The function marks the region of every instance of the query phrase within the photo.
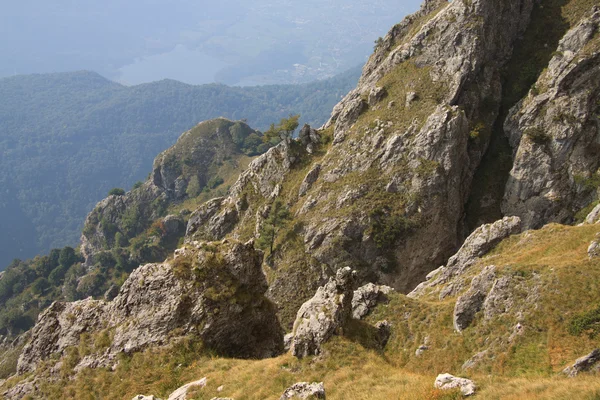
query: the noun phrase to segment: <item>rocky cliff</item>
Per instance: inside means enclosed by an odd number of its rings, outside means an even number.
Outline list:
[[[541,75],[526,97],[513,108],[505,123],[505,130],[514,149],[514,162],[506,188],[502,210],[508,215],[519,215],[527,228],[538,228],[549,222],[572,223],[577,213],[598,198],[600,157],[600,139],[598,135],[600,123],[600,41],[599,37],[600,11],[597,6],[585,18],[569,31],[560,42],[547,68]]]
[[[366,65],[358,86],[335,107],[331,119],[321,130],[321,135],[333,140],[311,154],[291,145],[274,149],[255,162],[233,187],[231,196],[198,210],[188,226],[188,234],[216,240],[229,233],[243,239],[258,235],[270,203],[277,197],[284,199],[294,216],[295,224],[272,257],[275,268],[270,293],[272,299],[283,307],[284,320],[288,325],[296,309],[324,279],[344,264],[358,271],[362,280],[382,282],[403,291],[411,290],[431,270],[443,263],[463,241],[464,206],[470,194],[472,177],[488,145],[491,127],[498,115],[501,93],[501,71],[510,58],[514,44],[527,27],[533,1],[514,3],[488,1],[427,1],[419,12],[392,29]],[[300,286],[307,289],[290,299],[288,293]]]
[[[262,134],[251,129],[246,123],[239,121],[231,121],[221,118],[200,123],[194,128],[182,134],[176,144],[156,157],[153,168],[147,181],[123,195],[109,196],[98,204],[86,219],[82,237],[81,249],[87,264],[91,266],[95,263],[94,254],[117,247],[126,247],[129,241],[145,231],[157,219],[164,216],[171,205],[196,197],[201,194],[202,190],[209,191],[224,182],[223,175],[224,166],[229,166],[231,170],[238,171],[244,167],[243,150],[250,148],[248,137],[257,139],[260,144]],[[183,237],[184,229],[171,221],[172,229],[167,234],[176,238]],[[136,262],[149,261],[147,256],[141,255]],[[166,255],[161,253],[163,260]],[[184,223],[182,217],[180,224]]]

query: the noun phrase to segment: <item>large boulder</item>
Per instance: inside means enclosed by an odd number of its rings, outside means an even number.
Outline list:
[[[102,330],[106,326],[107,316],[107,305],[104,301],[88,299],[71,303],[55,302],[39,315],[36,325],[32,328],[30,341],[25,346],[19,358],[17,372],[21,374],[35,370],[39,362],[48,358],[53,354],[64,354],[68,348],[79,344],[81,334]]]
[[[41,315],[32,332],[32,338],[19,359],[18,372],[22,374],[34,370],[39,363],[54,354],[64,355],[69,347],[78,346],[82,333],[97,335],[110,330],[114,335],[108,346],[81,360],[82,366],[97,367],[113,363],[117,353],[138,351],[148,347],[166,345],[180,337],[191,334],[201,339],[208,347],[225,356],[247,358],[261,358],[279,355],[283,350],[283,334],[273,304],[263,296],[268,286],[262,270],[262,253],[254,249],[253,241],[246,243],[224,241],[209,243],[195,243],[178,250],[174,259],[158,264],[148,264],[135,270],[124,283],[115,299],[110,302],[89,299],[73,303],[55,303]]]
[[[600,256],[600,234],[597,234],[588,247],[587,252],[588,256],[590,260],[596,258]]]
[[[319,288],[313,298],[302,305],[297,314],[293,330],[294,336],[291,343],[291,351],[294,356],[300,358],[310,355],[320,354],[322,345],[342,327],[352,315],[352,306],[353,286],[355,282],[355,272],[348,267],[339,269],[335,277],[330,278],[329,282],[324,286]]]
[[[354,291],[352,301],[352,317],[355,319],[361,319],[368,315],[371,310],[376,307],[379,303],[387,301],[387,295],[395,290],[389,286],[381,285],[376,285],[372,283],[368,283]]]
[[[450,374],[446,373],[438,375],[435,381],[434,386],[435,388],[443,390],[449,390],[458,388],[464,396],[470,396],[474,394],[477,388],[473,381],[465,378],[456,377]]]

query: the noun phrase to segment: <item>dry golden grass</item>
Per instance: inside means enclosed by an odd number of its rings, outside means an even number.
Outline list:
[[[551,225],[538,231],[527,232],[504,241],[470,273],[475,273],[485,265],[496,264],[500,274],[509,275],[526,290],[532,282],[540,283],[537,304],[527,308],[522,321],[527,333],[508,344],[507,337],[516,322],[510,311],[486,322],[479,314],[471,326],[460,334],[453,331],[452,324],[453,301],[417,301],[398,294],[391,296],[389,304],[378,307],[367,321],[371,323],[385,318],[393,323],[393,333],[385,351],[371,350],[369,325],[359,323],[346,329],[346,337],[336,337],[328,343],[322,356],[298,360],[289,355],[263,360],[236,360],[213,356],[193,341],[186,341],[169,348],[148,351],[123,358],[115,372],[100,369],[83,371],[74,380],[68,377],[42,385],[43,397],[49,399],[130,399],[137,394],[153,394],[163,398],[182,384],[204,377],[208,377],[208,386],[194,393],[194,399],[203,400],[219,396],[237,399],[277,399],[286,388],[298,381],[324,382],[328,399],[459,399],[459,393],[434,390],[433,383],[437,374],[446,372],[474,379],[480,387],[476,399],[600,399],[600,380],[590,375],[570,379],[562,376],[559,370],[599,345],[598,339],[584,334],[575,336],[568,333],[567,327],[573,316],[597,307],[600,303],[600,262],[587,260],[587,245],[600,230],[600,226],[567,227],[558,225]],[[486,348],[491,355],[474,371],[462,371],[460,365],[474,354]],[[415,351],[428,335],[430,349],[417,358]],[[516,304],[520,304],[521,298],[515,297]],[[222,384],[224,390],[216,392]]]

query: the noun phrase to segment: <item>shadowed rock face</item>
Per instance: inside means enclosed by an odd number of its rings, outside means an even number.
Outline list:
[[[588,371],[597,366],[600,361],[600,349],[594,349],[592,352],[576,360],[574,364],[564,369],[563,373],[569,377],[574,377],[583,372]]]
[[[491,250],[500,242],[511,235],[521,233],[521,221],[519,217],[506,217],[501,220],[495,222],[491,224],[486,224],[481,226],[472,233],[465,241],[457,253],[449,259],[447,265],[441,267],[431,273],[427,276],[427,280],[423,282],[412,291],[408,296],[415,298],[420,297],[432,290],[440,290],[441,286],[447,283],[456,277],[460,277],[467,272],[469,267],[473,266],[477,261],[481,257]],[[447,286],[441,290],[440,299],[456,294],[463,287],[453,284]],[[476,288],[474,292],[480,292]]]
[[[506,215],[519,215],[523,221],[524,228],[538,228],[549,222],[571,223],[576,213],[597,198],[598,169],[600,165],[600,145],[598,116],[600,112],[600,43],[597,38],[600,27],[600,9],[596,5],[590,15],[569,31],[560,42],[546,70],[539,78],[532,91],[513,108],[505,123],[505,131],[514,149],[514,163],[506,187],[502,210]]]
[[[223,355],[246,358],[263,358],[277,355],[283,351],[283,334],[273,306],[264,296],[268,284],[261,270],[262,254],[255,250],[252,241],[245,244],[225,241],[216,243],[195,243],[178,250],[174,259],[160,264],[148,264],[135,270],[126,281],[113,301],[108,302],[89,299],[72,303],[55,303],[41,315],[19,360],[18,373],[24,373],[35,370],[40,361],[47,359],[53,353],[64,354],[69,347],[78,345],[82,333],[94,335],[110,330],[115,333],[108,348],[81,360],[82,365],[92,367],[112,365],[117,353],[139,351],[147,347],[167,344],[174,338],[173,332],[180,336],[192,334],[201,339],[205,345]]]

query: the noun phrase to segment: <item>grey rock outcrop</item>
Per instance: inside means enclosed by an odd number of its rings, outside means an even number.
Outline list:
[[[588,371],[594,367],[597,367],[600,362],[600,349],[595,349],[587,355],[580,358],[576,360],[574,364],[564,369],[563,373],[569,377],[576,377],[579,373]]]
[[[481,310],[488,293],[495,280],[495,266],[487,266],[481,273],[474,277],[467,292],[458,298],[454,309],[453,320],[454,329],[460,332],[469,326],[473,320],[477,312]]]
[[[321,167],[321,165],[319,164],[315,164],[305,177],[299,189],[299,196],[304,196],[310,188],[311,188],[313,183],[318,179]]]
[[[374,325],[377,331],[377,338],[379,346],[382,350],[386,346],[391,336],[392,332],[392,323],[387,320],[379,321]]]
[[[54,353],[63,354],[69,347],[79,345],[81,334],[101,330],[106,326],[107,315],[107,307],[105,302],[89,298],[87,299],[71,303],[55,302],[40,315],[36,324],[32,330],[30,341],[24,348],[19,358],[17,372],[21,374],[35,370],[39,362],[47,358]]]
[[[355,319],[362,319],[379,303],[387,301],[387,295],[395,290],[393,288],[383,285],[376,285],[372,283],[368,283],[354,291],[352,299],[352,317]]]
[[[588,257],[590,260],[596,258],[600,256],[600,235],[597,234],[595,239],[592,241],[588,247],[587,251]]]
[[[447,264],[428,276],[428,280],[423,282],[407,296],[416,298],[421,296],[436,286],[438,287],[448,282],[453,278],[462,274],[470,267],[476,263],[478,259],[494,248],[497,244],[511,235],[521,233],[521,222],[519,217],[506,217],[491,224],[485,224],[476,229],[465,241],[457,253],[448,260]],[[442,298],[450,295],[455,295],[461,288],[460,286],[449,286],[441,295]]]
[[[254,224],[256,213],[260,211],[256,207],[260,204],[250,204],[248,198],[249,192],[261,199],[261,205],[265,203],[270,204],[280,193],[282,183],[297,159],[293,154],[291,140],[285,140],[276,146],[270,149],[264,154],[253,160],[230,189],[230,195],[225,198],[214,199],[200,206],[191,216],[188,222],[186,234],[186,242],[197,240],[220,240],[232,231],[236,226],[248,223]]]
[[[132,237],[139,233],[149,225],[150,221],[160,217],[159,211],[152,206],[158,202],[165,202],[169,199],[165,192],[148,180],[141,186],[123,195],[117,195],[109,196],[98,203],[88,215],[85,220],[83,233],[81,237],[81,252],[86,261],[86,265],[91,266],[95,263],[94,255],[113,245],[115,238],[116,232],[120,232],[127,237]],[[128,209],[134,219],[135,224],[131,226],[126,223]]]
[[[427,345],[423,344],[422,343],[415,351],[415,355],[416,357],[420,357],[425,351],[429,350],[429,348]]]
[[[471,380],[464,378],[456,377],[450,374],[446,373],[438,375],[434,383],[434,387],[443,390],[447,390],[459,388],[463,396],[470,396],[474,394],[477,388],[475,383]]]
[[[110,365],[118,353],[139,351],[147,347],[165,345],[176,339],[171,333],[177,332],[179,336],[194,334],[219,354],[245,358],[262,358],[277,355],[283,351],[283,334],[273,306],[264,296],[268,284],[261,269],[262,254],[254,249],[253,243],[225,242],[196,243],[178,251],[175,258],[159,264],[148,264],[135,270],[124,283],[115,299],[109,302],[88,299],[73,303],[55,303],[41,315],[19,360],[18,373],[34,371],[38,363],[54,353],[63,354],[69,347],[78,345],[82,333],[97,334],[106,329],[114,330],[114,336],[109,346],[96,354],[85,358],[81,362],[87,366],[94,367]]]
[[[323,382],[317,383],[299,382],[286,389],[282,395],[279,400],[298,399],[326,399],[326,395],[324,386]]]
[[[105,300],[110,301],[114,299],[118,294],[119,292],[119,288],[117,285],[113,284],[106,290],[106,291],[103,296]]]
[[[463,363],[461,369],[465,371],[467,370],[471,370],[475,368],[488,356],[488,352],[487,350],[483,350],[483,351],[477,353]]]
[[[600,222],[600,204],[599,204],[594,207],[590,213],[586,216],[585,223],[590,224],[594,224]]]
[[[315,147],[321,142],[321,137],[318,131],[310,127],[307,123],[301,129],[298,136],[300,143],[304,146],[306,151],[310,154],[314,153]]]
[[[530,93],[511,110],[504,127],[515,153],[513,166],[506,187],[502,209],[505,214],[521,216],[524,228],[538,228],[549,222],[570,223],[577,212],[597,198],[598,169],[600,165],[600,148],[598,118],[600,95],[600,47],[595,39],[600,25],[600,9],[595,5],[590,15],[573,28],[562,38],[545,72],[541,75]]]
[[[161,217],[166,205],[171,202],[180,201],[197,194],[188,191],[188,187],[192,181],[196,187],[193,191],[198,191],[205,187],[213,176],[216,167],[226,161],[242,154],[236,143],[255,132],[243,121],[231,121],[224,118],[218,118],[202,122],[195,127],[181,135],[174,146],[164,151],[155,158],[151,175],[143,184],[120,196],[110,196],[98,203],[86,219],[81,240],[81,251],[86,260],[86,265],[91,266],[95,264],[94,255],[108,248],[122,246],[114,241],[116,233],[120,233],[125,241],[132,238],[146,230],[154,221]],[[185,224],[182,218],[175,216],[168,216],[161,222],[165,230],[163,240],[178,239],[185,234]]]
[[[494,124],[498,109],[484,116],[480,111],[482,102],[499,104],[501,95],[500,71],[511,55],[514,41],[522,34],[528,23],[533,1],[528,0],[519,4],[487,0],[483,1],[428,1],[420,11],[392,29],[366,65],[358,86],[336,106],[325,128],[334,130],[333,146],[321,161],[321,177],[313,185],[313,192],[318,191],[323,200],[306,213],[307,219],[316,214],[356,206],[358,200],[337,208],[326,206],[331,198],[340,198],[345,187],[337,183],[351,175],[353,182],[372,168],[378,172],[369,182],[387,180],[388,193],[402,193],[418,201],[409,200],[399,214],[414,224],[400,234],[394,247],[395,273],[386,273],[392,268],[375,261],[382,256],[368,236],[369,227],[376,223],[368,213],[357,212],[339,219],[336,228],[327,233],[319,245],[311,248],[311,255],[321,262],[330,265],[360,260],[365,265],[377,266],[370,273],[378,276],[378,281],[402,291],[409,291],[434,267],[445,261],[456,249],[462,239],[459,228],[472,177],[488,145],[484,138],[476,144],[469,140],[470,129],[479,119],[489,126]],[[416,122],[404,108],[406,92],[416,92],[411,109],[424,100],[424,94],[402,87],[402,97],[386,87],[389,96],[398,103],[399,113],[407,113],[408,121],[389,120],[374,129],[367,125],[369,109],[365,99],[379,87],[387,75],[417,64],[425,80],[432,79],[430,88],[443,81],[443,87],[434,90],[439,97],[424,118]],[[305,235],[316,237],[314,230],[321,227],[308,223]],[[342,230],[347,225],[353,225],[353,236]],[[382,189],[369,187],[368,194]],[[426,15],[424,23],[417,22]]]
[[[320,354],[322,345],[341,328],[352,315],[352,306],[353,286],[355,282],[355,272],[346,267],[339,270],[335,277],[330,278],[329,282],[324,286],[319,288],[313,298],[302,305],[297,314],[293,330],[294,335],[291,345],[291,353],[298,358]]]
[[[202,378],[202,379],[186,384],[180,387],[173,392],[169,395],[168,400],[186,400],[188,391],[193,387],[197,387],[202,388],[206,386],[207,382],[207,378]]]
[[[386,90],[384,88],[380,87],[375,87],[369,92],[368,101],[369,106],[373,107],[374,106],[378,103],[383,100],[383,99],[387,94]]]
[[[18,383],[6,391],[0,394],[4,398],[10,400],[20,400],[28,396],[35,396],[38,394],[39,388],[41,381],[35,377]]]

